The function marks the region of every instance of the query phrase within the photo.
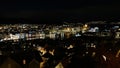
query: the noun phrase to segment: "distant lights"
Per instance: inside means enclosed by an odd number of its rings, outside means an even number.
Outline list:
[[[74,35],[77,37],[81,36],[81,34],[77,33],[79,34]]]
[[[86,24],[83,26],[87,28],[89,26]]]
[[[70,28],[67,28],[67,31],[70,31]]]

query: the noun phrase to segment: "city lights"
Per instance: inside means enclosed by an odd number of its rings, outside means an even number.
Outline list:
[[[0,33],[1,31],[0,38],[1,38],[0,41],[0,55],[2,56],[6,56],[14,58],[20,58],[18,59],[19,60],[13,59],[17,61],[15,62],[24,66],[22,67],[29,67],[30,65],[33,61],[34,58],[38,64],[38,68],[46,66],[47,68],[49,67],[53,67],[54,66],[55,68],[60,67],[64,67],[62,68],[72,65],[78,60],[79,61],[81,66],[79,67],[82,67],[82,62],[87,62],[85,63],[86,65],[88,60],[90,63],[95,63],[99,64],[103,62],[106,63],[109,61],[113,61],[113,59],[112,58],[116,59],[114,61],[119,62],[116,60],[117,58],[118,60],[120,51],[118,46],[119,46],[120,32],[119,33],[120,26],[119,24],[113,25],[112,24],[106,25],[106,23],[102,24],[90,23],[86,22],[86,24],[72,23],[73,24],[70,23],[58,25],[50,25],[38,24],[40,25],[32,24],[21,24],[7,25],[1,26]],[[111,55],[110,58],[107,56]],[[48,67],[47,66],[46,64],[48,64]],[[111,53],[114,52],[114,54]],[[75,60],[75,61],[73,60],[74,58]],[[115,48],[116,50],[113,49]]]

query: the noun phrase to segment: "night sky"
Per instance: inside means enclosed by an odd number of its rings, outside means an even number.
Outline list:
[[[49,1],[42,0],[38,1],[32,0],[34,1],[27,0],[29,1],[25,0],[27,1],[18,1],[10,2],[12,1],[6,2],[0,2],[0,22],[3,23],[35,23],[54,23],[71,22],[83,22],[95,20],[111,20],[115,21],[116,20],[120,20],[120,3],[119,1],[111,0],[88,0],[70,1],[72,0],[67,1],[63,0]]]

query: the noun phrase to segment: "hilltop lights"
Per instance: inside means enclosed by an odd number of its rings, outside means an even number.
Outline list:
[[[83,26],[86,28],[89,26],[86,24]]]
[[[82,33],[86,32],[87,28],[88,30],[88,25],[86,23],[84,26],[83,24]]]
[[[86,23],[83,27],[83,30],[87,30],[88,26]]]

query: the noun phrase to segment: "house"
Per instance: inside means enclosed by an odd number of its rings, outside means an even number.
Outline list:
[[[19,64],[12,59],[11,58],[7,58],[0,67],[1,68],[22,68]]]
[[[35,59],[33,59],[29,64],[29,68],[40,68],[40,62],[39,62]]]

